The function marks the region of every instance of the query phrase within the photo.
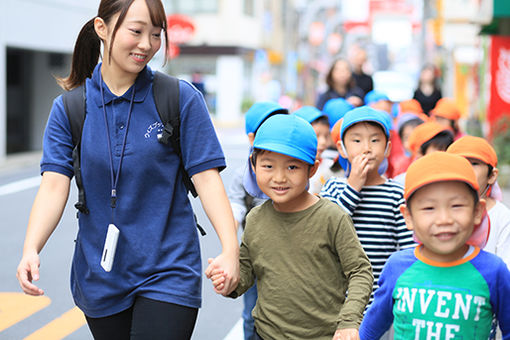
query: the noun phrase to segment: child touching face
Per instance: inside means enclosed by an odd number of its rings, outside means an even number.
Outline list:
[[[346,167],[349,173],[347,178],[333,177],[328,180],[321,192],[321,196],[329,199],[337,204],[351,216],[359,239],[372,265],[374,275],[373,290],[378,289],[377,281],[384,265],[391,254],[400,249],[414,246],[411,232],[407,229],[399,207],[404,201],[402,187],[391,179],[387,179],[379,174],[379,168],[390,148],[390,143],[388,139],[390,129],[389,116],[385,113],[366,106],[351,110],[344,116],[340,130],[337,146],[342,155],[349,163]]]
[[[501,259],[474,246],[472,238],[473,232],[481,223],[485,206],[484,201],[478,199],[478,185],[474,171],[467,160],[459,156],[444,152],[436,152],[416,160],[409,168],[406,179],[405,192],[406,203],[401,209],[407,224],[421,244],[415,248],[398,252],[391,256],[384,268],[380,280],[380,288],[376,291],[374,301],[365,316],[360,331],[360,339],[377,339],[393,323],[396,339],[406,338],[423,339],[488,339],[494,314],[500,323],[504,338],[510,335],[510,273]]]

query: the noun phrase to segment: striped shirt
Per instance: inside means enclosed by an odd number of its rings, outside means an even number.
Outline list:
[[[407,229],[403,216],[400,211],[400,205],[404,204],[403,192],[402,186],[389,179],[384,184],[371,186],[364,186],[360,193],[347,184],[347,178],[331,177],[323,188],[320,195],[336,203],[341,207],[351,216],[361,244],[371,262],[374,276],[374,292],[378,287],[377,283],[383,267],[387,260],[395,251],[415,246],[412,231]],[[374,300],[371,294],[370,303]]]

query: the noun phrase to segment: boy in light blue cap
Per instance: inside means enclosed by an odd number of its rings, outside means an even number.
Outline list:
[[[367,106],[363,106],[352,110],[344,116],[337,145],[341,155],[347,159],[350,165],[348,177],[344,178],[333,177],[326,183],[320,195],[336,203],[351,216],[361,243],[372,264],[374,279],[374,291],[378,288],[377,281],[384,265],[391,254],[400,249],[414,246],[412,234],[406,227],[404,219],[399,208],[404,202],[402,186],[379,174],[378,169],[390,150],[391,144],[389,140],[391,125],[391,121],[386,113]],[[372,294],[370,301],[374,298]]]
[[[311,194],[307,190],[308,181],[316,169],[317,138],[313,129],[309,123],[295,115],[275,115],[262,124],[255,138],[251,160],[259,187],[271,199],[249,212],[240,252],[241,279],[233,292],[225,291],[223,274],[221,268],[208,268],[206,274],[212,280],[217,292],[234,298],[244,293],[257,280],[258,298],[253,314],[255,321],[256,339],[358,339],[358,328],[363,316],[363,312],[371,292],[373,278],[369,262],[358,240],[351,220],[347,214],[330,201]]]
[[[238,169],[235,173],[231,183],[227,190],[228,197],[230,201],[237,226],[244,227],[246,215],[252,208],[261,204],[267,199],[258,188],[254,178],[249,161],[246,165]],[[254,140],[257,131],[263,122],[270,117],[277,114],[287,114],[288,111],[275,102],[265,101],[260,101],[254,103],[248,110],[245,115],[245,130],[250,145],[250,149],[249,153],[251,154]],[[256,284],[243,295],[243,301],[244,305],[242,314],[244,338],[246,340],[251,340],[255,331],[253,318],[251,314],[257,299],[257,291]]]

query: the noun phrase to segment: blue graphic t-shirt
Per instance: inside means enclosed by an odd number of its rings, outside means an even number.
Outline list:
[[[360,336],[361,340],[378,339],[393,323],[395,334],[394,339],[459,339],[468,340],[488,339],[494,314],[498,319],[505,339],[510,339],[510,273],[502,260],[495,255],[482,251],[478,248],[472,248],[472,253],[463,259],[452,263],[443,263],[435,262],[423,257],[418,246],[414,249],[403,250],[392,255],[384,268],[380,278],[380,288],[376,291],[373,303],[366,313],[360,328]]]

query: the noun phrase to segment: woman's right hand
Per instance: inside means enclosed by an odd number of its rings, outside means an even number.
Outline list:
[[[24,254],[18,266],[16,275],[20,285],[22,289],[26,294],[36,296],[44,295],[44,291],[32,283],[32,281],[39,281],[39,268],[40,262],[39,255],[35,252],[30,252]]]

